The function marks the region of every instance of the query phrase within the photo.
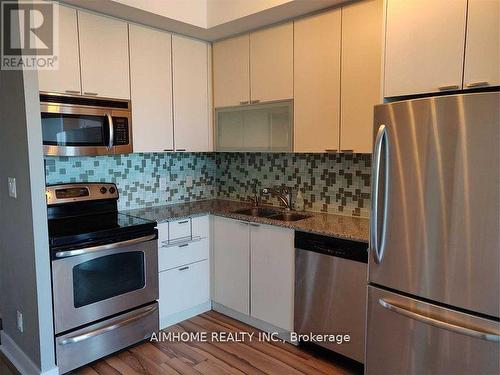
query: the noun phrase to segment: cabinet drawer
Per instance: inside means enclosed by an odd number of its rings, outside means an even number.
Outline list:
[[[176,245],[169,245],[163,244],[159,249],[159,272],[191,263],[207,259],[209,255],[209,244],[208,239],[202,239],[202,240],[180,243]]]
[[[209,292],[209,263],[207,259],[203,261],[161,272],[159,278],[159,291],[160,317],[165,317],[194,307],[208,301],[210,297]]]
[[[172,221],[169,222],[169,241],[173,241],[187,237],[191,237],[191,218],[183,219],[182,220]]]
[[[208,238],[210,230],[209,217],[208,215],[204,216],[194,217],[192,219],[192,237],[195,238]]]

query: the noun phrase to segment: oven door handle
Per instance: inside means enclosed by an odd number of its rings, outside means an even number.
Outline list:
[[[100,328],[95,330],[74,336],[69,337],[62,340],[57,343],[60,345],[64,345],[78,343],[84,341],[111,331],[132,323],[154,312],[159,308],[155,305],[147,308],[137,314],[133,316]]]
[[[152,240],[156,238],[156,233],[151,235],[145,236],[124,241],[102,245],[80,249],[64,251],[56,252],[55,257],[58,258],[63,258],[81,255],[91,253],[113,249],[132,245]]]

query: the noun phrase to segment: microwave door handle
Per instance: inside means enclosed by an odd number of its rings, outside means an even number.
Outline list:
[[[114,143],[114,131],[113,120],[111,114],[107,113],[104,115],[107,117],[109,128],[109,142],[107,146],[108,149],[110,149],[113,147]]]
[[[108,332],[119,328],[132,323],[148,315],[149,315],[157,310],[157,305],[148,308],[131,317],[124,319],[120,321],[89,332],[83,333],[79,335],[69,337],[59,341],[58,345],[64,345],[76,343],[84,341]]]

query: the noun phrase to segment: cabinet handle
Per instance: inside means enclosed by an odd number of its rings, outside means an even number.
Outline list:
[[[182,267],[177,270],[181,271],[188,270],[189,268],[189,266],[184,266],[186,267]]]
[[[189,245],[189,243],[185,243],[185,244],[178,245],[179,248],[184,247],[190,246]]]
[[[242,225],[248,226],[249,223],[240,221],[239,224]]]
[[[98,94],[99,93],[89,92],[84,92],[85,95],[92,96],[97,96]]]
[[[489,86],[489,82],[487,81],[481,81],[477,82],[473,82],[466,84],[467,89],[468,88],[472,88],[485,86]]]
[[[171,149],[165,149],[162,151],[167,152],[172,152],[175,150]]]
[[[240,105],[244,105],[249,103],[249,101],[240,101]]]
[[[346,153],[354,153],[354,150],[352,149],[342,149],[339,151]]]
[[[252,100],[251,99],[250,104],[255,104],[260,102],[260,100]]]
[[[260,227],[260,224],[250,223],[251,226],[256,227]]]
[[[182,220],[184,221],[179,221],[178,224],[185,224],[189,222],[189,220]]]
[[[440,85],[439,90],[442,91],[456,90],[460,89],[460,87],[459,85],[443,85],[445,86],[441,86]]]
[[[187,150],[185,149],[175,149],[176,152],[184,152]]]
[[[330,153],[335,153],[339,150],[335,149],[326,149],[325,152]]]
[[[76,90],[65,90],[66,93],[73,94],[80,94],[80,91]]]

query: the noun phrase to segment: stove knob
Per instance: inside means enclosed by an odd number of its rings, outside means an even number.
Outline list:
[[[113,194],[117,191],[116,190],[114,187],[110,187],[109,190],[110,193]]]
[[[103,194],[105,194],[107,192],[107,188],[103,186],[103,187],[100,188],[100,192]],[[111,192],[111,189],[110,190]]]

